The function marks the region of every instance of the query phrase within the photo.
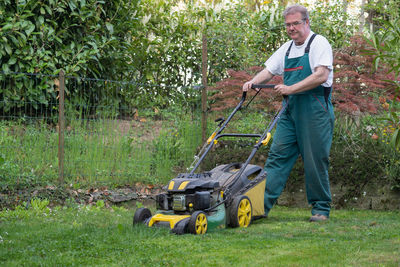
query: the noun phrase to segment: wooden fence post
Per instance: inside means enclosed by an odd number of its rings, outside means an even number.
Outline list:
[[[207,135],[207,70],[208,66],[207,61],[207,39],[205,31],[203,34],[202,41],[202,85],[203,85],[201,97],[202,105],[201,104],[202,114],[202,140],[203,144],[205,142],[207,138],[206,133]]]
[[[58,158],[59,166],[59,182],[60,184],[64,183],[64,130],[65,126],[64,107],[64,99],[65,79],[65,75],[63,70],[61,70],[59,74],[59,124],[58,122],[59,134]]]

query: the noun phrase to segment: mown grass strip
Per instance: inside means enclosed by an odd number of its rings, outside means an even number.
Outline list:
[[[319,223],[311,223],[307,222],[309,210],[280,207],[274,208],[269,218],[256,221],[248,228],[219,229],[202,236],[187,235],[177,236],[162,228],[149,228],[143,225],[132,226],[133,211],[122,208],[107,209],[100,205],[92,207],[84,206],[77,206],[70,208],[54,208],[50,211],[46,208],[20,209],[16,211],[1,211],[0,216],[0,264],[4,266],[53,266],[57,265],[114,266],[236,266],[400,266],[400,212],[357,211],[339,210],[333,212],[329,222]]]

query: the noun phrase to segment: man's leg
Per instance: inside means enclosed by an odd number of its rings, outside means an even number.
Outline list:
[[[265,214],[267,215],[281,193],[285,186],[288,177],[294,164],[298,158],[299,152],[297,145],[295,127],[293,122],[289,115],[285,114],[280,119],[277,127],[266,163],[264,168],[267,174],[264,201]]]
[[[330,210],[331,196],[328,171],[329,167],[329,154],[332,141],[333,123],[333,112],[330,111],[331,106],[326,107],[324,104],[324,98],[319,96],[312,96],[308,96],[309,103],[303,106],[304,110],[298,112],[307,115],[309,119],[300,121],[302,122],[297,124],[299,148],[303,159],[305,172],[305,180],[308,203],[312,205],[312,215],[320,214],[329,217]]]

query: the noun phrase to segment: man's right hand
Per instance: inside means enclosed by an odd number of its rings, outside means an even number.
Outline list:
[[[244,84],[242,90],[246,92],[250,89],[252,88],[250,87],[254,84],[252,80],[250,81],[249,81],[245,83]]]

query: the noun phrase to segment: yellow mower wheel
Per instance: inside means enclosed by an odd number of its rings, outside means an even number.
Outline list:
[[[190,233],[198,235],[206,233],[208,224],[207,217],[205,213],[201,211],[195,211],[191,216],[188,225],[188,229]]]
[[[230,208],[230,223],[231,227],[247,227],[250,225],[252,218],[252,205],[250,200],[247,196],[241,195],[236,197],[235,197]]]

